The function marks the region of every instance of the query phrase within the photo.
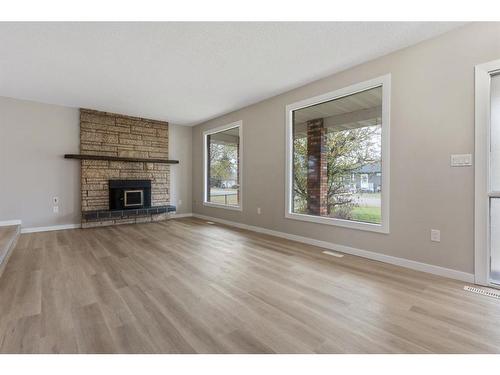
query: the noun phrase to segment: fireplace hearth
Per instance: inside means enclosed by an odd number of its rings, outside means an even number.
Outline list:
[[[117,210],[138,209],[151,207],[151,180],[109,180],[109,206],[110,210]]]

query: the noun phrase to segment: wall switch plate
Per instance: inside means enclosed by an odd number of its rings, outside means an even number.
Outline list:
[[[452,154],[450,158],[450,165],[453,167],[459,167],[472,166],[472,154]]]
[[[59,198],[57,197],[53,197],[53,204],[56,205],[59,203]]]
[[[259,206],[257,209],[257,214],[260,215],[261,213],[261,209]]]
[[[435,229],[431,229],[431,241],[436,242],[440,242],[440,230]]]
[[[181,206],[182,204],[182,200],[178,200],[178,206]]]
[[[58,213],[59,211],[59,207],[57,206],[53,206],[53,213]]]

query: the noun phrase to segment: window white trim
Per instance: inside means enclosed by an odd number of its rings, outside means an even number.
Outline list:
[[[490,87],[492,74],[500,71],[500,60],[496,60],[485,64],[476,65],[475,70],[475,202],[474,225],[474,272],[476,284],[498,286],[490,282],[490,210],[489,205],[490,196],[496,195],[490,189],[489,173],[490,167]]]
[[[291,104],[286,106],[286,152],[285,195],[285,216],[286,218],[362,230],[384,233],[389,233],[390,189],[390,109],[391,75],[388,74],[383,76],[359,83],[337,90]],[[347,96],[379,86],[382,86],[382,163],[381,224],[366,223],[334,218],[330,218],[310,215],[293,213],[292,208],[293,166],[293,119],[292,112],[296,110],[317,104]]]
[[[204,184],[202,201],[204,206],[227,209],[229,210],[242,211],[243,207],[242,203],[243,191],[243,176],[242,172],[243,166],[243,123],[241,120],[232,123],[207,130],[203,132],[203,172],[204,170],[203,179],[203,186]],[[213,134],[238,127],[239,131],[239,163],[238,167],[239,183],[239,206],[232,206],[210,202],[207,201],[208,192],[207,189],[207,149],[207,136]]]

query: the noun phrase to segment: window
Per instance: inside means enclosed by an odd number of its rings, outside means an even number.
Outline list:
[[[287,132],[286,217],[289,218],[385,233],[389,232],[389,130],[390,76],[388,75],[287,106]]]
[[[241,210],[241,163],[242,147],[241,143],[242,127],[241,121],[204,132],[204,168],[205,174],[204,204],[210,206]]]

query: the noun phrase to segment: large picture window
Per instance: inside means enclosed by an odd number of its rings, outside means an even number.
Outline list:
[[[389,123],[390,75],[389,75],[287,106],[287,189],[286,216],[289,218],[388,233],[389,227]]]
[[[204,162],[205,176],[204,205],[233,209],[241,209],[241,136],[242,126],[241,121],[204,132]]]

